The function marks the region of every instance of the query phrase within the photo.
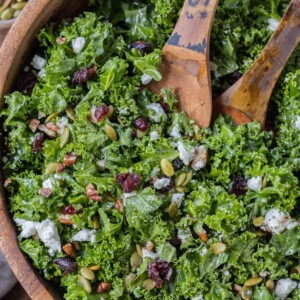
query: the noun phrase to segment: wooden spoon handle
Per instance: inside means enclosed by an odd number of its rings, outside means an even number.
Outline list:
[[[174,30],[167,43],[164,49],[165,50],[171,51],[179,57],[186,59],[199,60],[205,60],[208,55],[209,43],[209,39],[214,17],[218,2],[218,0],[185,0],[185,2],[179,19]]]
[[[289,6],[286,13],[280,23],[278,28],[252,67],[236,84],[221,96],[216,102],[216,106],[222,111],[224,106],[231,108],[245,114],[253,121],[257,121],[264,125],[268,106],[271,95],[276,83],[279,78],[281,73],[287,62],[300,40],[300,0],[293,0]],[[237,120],[237,123],[244,123]]]

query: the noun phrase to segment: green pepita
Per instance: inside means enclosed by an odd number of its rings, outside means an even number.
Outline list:
[[[65,127],[62,132],[60,139],[60,148],[62,149],[68,142],[70,135],[70,131],[68,127]]]
[[[191,171],[187,173],[186,178],[183,184],[182,185],[182,186],[186,186],[192,179],[193,175],[192,171]]]
[[[268,281],[267,279],[266,285],[267,289],[271,292],[273,292],[275,288],[275,284],[273,280],[269,279]]]
[[[258,217],[253,220],[253,224],[255,227],[259,227],[263,225],[264,221],[264,217],[260,216],[261,217]]]
[[[93,228],[97,230],[100,228],[100,222],[98,216],[94,215],[96,216],[93,216]]]
[[[130,259],[130,263],[133,269],[137,269],[141,265],[143,260],[142,259],[142,258],[138,253],[136,250],[132,255]]]
[[[95,278],[95,274],[94,273],[91,269],[87,268],[82,268],[81,271],[81,275],[85,278],[89,280],[93,280]]]
[[[224,243],[212,243],[210,247],[213,253],[217,255],[218,254],[220,254],[226,251],[227,247]]]
[[[178,174],[180,175],[176,176],[175,181],[175,186],[177,187],[181,187],[184,182],[185,182],[187,175],[186,173],[181,173],[183,174]]]
[[[25,7],[27,3],[25,2],[17,2],[19,3],[12,4],[11,7],[12,9],[17,10],[21,10]]]
[[[118,140],[117,139],[117,134],[115,130],[111,125],[107,124],[106,124],[104,128],[104,130],[109,138],[114,141]]]
[[[74,109],[74,108],[69,105],[68,105],[66,109],[67,116],[72,120],[75,121],[76,117],[76,113]]]
[[[143,254],[142,253],[142,246],[140,244],[136,244],[136,249],[140,257],[141,255],[141,258]]]
[[[87,279],[80,275],[78,277],[78,281],[79,283],[82,287],[87,293],[91,293],[92,291],[92,289],[90,283]]]
[[[153,290],[156,286],[155,282],[154,281],[150,279],[146,279],[143,284],[145,289],[148,291]]]
[[[178,211],[178,207],[177,203],[173,202],[172,202],[169,207],[168,209],[168,213],[171,218],[175,217]]]
[[[244,286],[241,291],[240,294],[241,298],[244,300],[250,300],[252,296],[253,292],[252,288],[250,287]]]
[[[174,171],[173,164],[172,166],[171,162],[166,159],[162,159],[160,163],[162,172],[166,175],[166,176],[171,177],[173,176],[175,172]]]
[[[60,112],[56,112],[50,115],[46,118],[45,123],[47,123],[51,121],[53,119],[60,114]]]
[[[57,170],[58,163],[49,163],[46,168],[45,170],[45,174],[57,173],[56,172],[56,168]]]
[[[247,280],[244,284],[245,286],[250,287],[255,286],[262,282],[263,279],[262,278],[257,276],[258,277],[253,277]]]
[[[1,14],[1,20],[7,20],[12,18],[13,17],[13,13],[14,11],[10,8],[6,8]]]

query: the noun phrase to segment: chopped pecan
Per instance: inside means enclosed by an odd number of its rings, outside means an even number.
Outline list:
[[[77,158],[77,154],[75,153],[67,153],[64,159],[64,162],[65,166],[69,167],[74,165],[74,162],[75,164]]]
[[[124,212],[124,206],[121,200],[117,200],[114,205],[114,208],[119,211],[123,214]]]
[[[7,187],[12,183],[12,179],[11,178],[7,178],[4,183],[4,187],[6,188]]]
[[[46,125],[42,124],[43,125],[39,125],[38,128],[41,131],[47,134],[50,138],[54,138],[57,137],[57,133],[54,131],[47,128]]]
[[[43,188],[39,190],[39,194],[44,197],[49,198],[51,196],[52,192],[53,191],[49,188]]]
[[[89,183],[86,187],[86,194],[89,199],[93,201],[102,202],[102,198],[99,194],[95,188],[92,183]]]
[[[207,234],[205,230],[204,229],[200,229],[198,233],[198,235],[203,242],[206,243],[207,243],[209,239]]]
[[[100,293],[104,293],[110,290],[111,286],[110,283],[106,282],[102,282],[98,285],[97,292],[97,293],[102,294]]]
[[[70,257],[75,258],[76,256],[76,250],[72,243],[69,243],[63,246],[63,251]]]
[[[40,121],[37,119],[32,119],[29,124],[29,129],[30,127],[31,131],[35,133],[37,129],[40,124]]]
[[[67,225],[73,225],[74,223],[69,215],[64,215],[59,218],[60,223]]]
[[[65,164],[61,163],[59,163],[56,168],[56,173],[60,173],[64,171],[65,169]]]
[[[46,128],[49,130],[57,132],[60,130],[60,127],[56,125],[52,122],[48,122],[47,124],[46,122]]]

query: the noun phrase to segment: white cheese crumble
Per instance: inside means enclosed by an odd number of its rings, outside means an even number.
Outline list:
[[[57,125],[60,129],[59,128],[58,132],[60,135],[64,129],[68,124],[68,119],[67,117],[63,117],[59,119],[57,123]]]
[[[177,143],[177,148],[179,152],[179,156],[181,160],[182,160],[185,165],[189,165],[190,162],[193,155],[193,153],[190,153],[185,147],[182,141],[181,141]]]
[[[181,207],[183,198],[184,198],[184,193],[174,193],[172,196],[172,202],[176,203],[179,209]]]
[[[141,78],[141,81],[143,85],[147,85],[154,79],[150,76],[145,74],[143,74]]]
[[[289,278],[285,279],[281,279],[277,282],[274,294],[275,294],[276,297],[282,300],[286,299],[291,292],[297,287],[297,282],[294,281]]]
[[[38,72],[38,76],[42,78],[44,78],[46,75],[46,71],[44,67],[43,69],[42,69]]]
[[[154,182],[154,186],[156,190],[157,189],[159,190],[163,188],[168,186],[171,182],[170,178],[160,178],[162,179],[158,179]]]
[[[37,224],[37,222],[30,221],[18,218],[16,218],[15,221],[17,225],[22,227],[22,232],[21,230],[20,236],[23,240],[23,238],[28,238],[36,234],[37,232],[36,228]]]
[[[157,258],[157,254],[151,251],[149,251],[145,248],[142,248],[142,255],[143,259],[146,258],[156,259]]]
[[[48,219],[47,219],[37,224],[36,227],[37,232],[40,239],[45,245],[45,246],[49,248],[49,251],[50,255],[55,253],[53,252],[57,251],[61,251],[61,243],[57,228],[54,222]]]
[[[268,20],[269,26],[268,24],[268,29],[274,32],[275,31],[276,31],[280,23],[279,21],[273,18],[271,18]]]
[[[225,276],[229,276],[230,274],[231,273],[227,270],[225,270],[224,273]]]
[[[43,58],[37,55],[35,55],[32,60],[31,64],[33,67],[34,68],[38,70],[42,70],[46,65],[47,61]]]
[[[247,185],[250,190],[255,191],[260,191],[262,188],[262,177],[260,176],[251,178],[247,181]]]
[[[161,117],[164,116],[166,116],[165,112],[162,107],[159,103],[152,103],[148,105],[147,104],[147,109],[152,111],[154,112],[149,114],[149,118],[156,122],[159,122]]]
[[[42,183],[43,188],[47,189],[51,189],[49,190],[53,191],[53,187],[54,189],[53,184],[53,183],[51,179],[50,178],[46,180]]]
[[[77,54],[81,53],[81,52],[83,49],[85,45],[85,41],[86,42],[84,37],[78,37],[72,40],[72,45],[73,51]]]
[[[82,229],[74,235],[72,239],[73,241],[86,242],[90,242],[95,243],[96,241],[96,235],[95,237],[96,230],[94,230]]]
[[[205,246],[201,251],[201,256],[203,256],[207,254],[208,252],[208,250]]]
[[[172,129],[170,133],[170,136],[178,139],[181,138],[180,130],[180,126],[178,124],[176,125],[172,128]]]
[[[198,171],[202,169],[206,166],[207,162],[207,149],[203,146],[199,146],[201,147],[197,147],[193,153],[192,160],[192,162],[191,167],[196,171]]]
[[[299,130],[300,130],[300,115],[299,117],[298,115],[295,123],[295,127]]]
[[[276,208],[269,210],[265,216],[264,224],[262,225],[262,229],[271,231],[274,234],[279,234],[284,231],[291,222],[291,219],[289,215],[284,213],[280,211]]]
[[[157,131],[152,131],[150,134],[150,139],[151,141],[155,141],[159,139],[159,135]]]

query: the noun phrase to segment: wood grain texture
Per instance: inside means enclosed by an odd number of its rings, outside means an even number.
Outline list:
[[[1,46],[7,34],[15,21],[15,19],[11,19],[11,20],[4,21],[0,21],[0,46]]]
[[[160,68],[163,79],[159,82],[152,81],[147,87],[154,92],[159,94],[162,87],[172,88],[174,92],[179,98],[180,108],[182,110],[201,127],[209,127],[211,119],[212,109],[212,98],[210,73],[209,50],[210,34],[218,2],[217,0],[185,0],[182,12],[173,32],[167,43],[163,49],[163,57]]]
[[[265,122],[267,109],[271,95],[279,77],[289,58],[299,43],[300,39],[300,0],[293,0],[290,5],[278,28],[250,70],[230,88],[216,100],[214,108],[214,115],[221,113],[230,115],[238,126],[252,121],[256,121],[260,123],[264,126]]]
[[[0,110],[3,105],[3,96],[14,89],[14,83],[30,52],[37,32],[52,18],[71,17],[85,6],[86,1],[82,0],[30,0],[8,34],[0,50]],[[24,288],[31,299],[38,300],[60,299],[61,298],[57,291],[40,278],[20,250],[17,239],[16,229],[11,220],[8,210],[4,192],[2,185],[3,181],[3,176],[0,171],[0,226],[1,230],[0,237],[0,247],[8,261],[17,278]],[[0,147],[1,153],[4,147]],[[1,145],[3,145],[3,141],[0,141]]]

